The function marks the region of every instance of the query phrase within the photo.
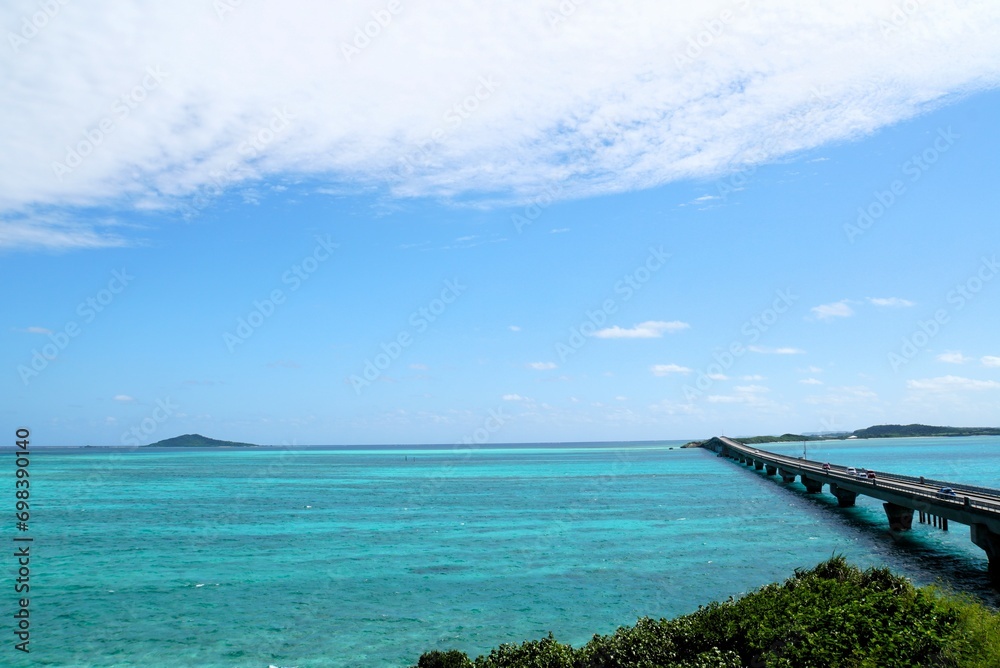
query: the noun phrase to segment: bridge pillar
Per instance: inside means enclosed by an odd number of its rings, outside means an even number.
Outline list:
[[[837,499],[839,507],[854,507],[856,501],[857,493],[846,489],[841,488],[835,483],[830,483],[829,487],[831,492]]]
[[[781,477],[783,482],[790,483],[795,481],[796,475],[794,472],[790,472],[779,468],[778,472]]]
[[[914,509],[901,506],[888,502],[882,503],[890,525],[890,530],[894,531],[911,530],[912,524]]]
[[[764,467],[764,462],[758,460],[754,462],[754,466],[755,470],[762,470]]]
[[[774,476],[777,472],[777,468],[775,465],[771,465],[767,464],[768,465],[765,465],[766,474],[770,476]]]
[[[808,493],[818,493],[822,492],[823,485],[824,483],[822,481],[814,480],[802,475],[801,480],[802,484],[805,486]]]
[[[988,527],[982,524],[972,524],[970,527],[971,538],[974,543],[986,552],[988,559],[988,571],[991,582],[994,587],[1000,588],[1000,534],[993,533]]]

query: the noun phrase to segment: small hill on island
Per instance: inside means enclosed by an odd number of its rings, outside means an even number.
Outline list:
[[[200,448],[209,447],[259,447],[254,444],[236,442],[214,439],[203,436],[199,434],[187,434],[155,442],[144,447],[196,447]]]
[[[935,426],[916,424],[908,425],[879,425],[857,430],[852,434],[858,438],[916,437],[941,436],[1000,435],[1000,428],[978,428]]]
[[[953,427],[916,424],[904,425],[893,424],[891,425],[877,425],[851,432],[833,432],[817,435],[784,434],[780,436],[766,436],[738,437],[734,439],[746,445],[754,445],[781,442],[793,442],[827,440],[837,440],[847,438],[865,439],[870,438],[894,438],[917,437],[948,437],[990,435],[1000,435],[1000,428],[984,427]],[[691,441],[680,448],[702,447],[707,441]]]

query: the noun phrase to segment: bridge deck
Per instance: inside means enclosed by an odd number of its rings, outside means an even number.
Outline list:
[[[986,551],[990,561],[990,574],[994,584],[1000,586],[1000,490],[977,486],[927,479],[875,470],[876,479],[859,478],[848,473],[846,466],[830,464],[830,469],[824,469],[822,462],[782,455],[743,444],[731,438],[715,437],[703,445],[722,454],[771,467],[789,481],[799,476],[810,492],[820,492],[825,483],[844,505],[853,505],[855,495],[861,494],[882,500],[892,529],[909,529],[914,509],[926,514],[969,525],[973,542]],[[951,487],[957,496],[951,497],[938,494],[942,487]]]

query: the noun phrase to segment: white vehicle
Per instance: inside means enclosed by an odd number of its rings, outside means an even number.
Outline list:
[[[846,470],[846,474],[852,476],[856,476],[857,474],[857,470],[853,467],[848,467]]]

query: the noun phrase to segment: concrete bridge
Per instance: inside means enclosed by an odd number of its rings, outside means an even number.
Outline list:
[[[891,531],[911,530],[914,512],[919,512],[920,521],[931,523],[947,531],[949,520],[969,526],[972,542],[985,551],[989,561],[989,576],[994,586],[1000,588],[1000,490],[876,471],[874,479],[861,478],[847,473],[846,466],[834,465],[825,470],[821,462],[786,456],[758,449],[725,437],[715,437],[701,445],[729,458],[765,471],[768,476],[779,475],[785,483],[794,482],[797,476],[809,493],[821,493],[825,484],[842,508],[854,506],[857,495],[862,494],[882,500]],[[957,496],[952,497],[938,494],[942,487],[951,487]]]

